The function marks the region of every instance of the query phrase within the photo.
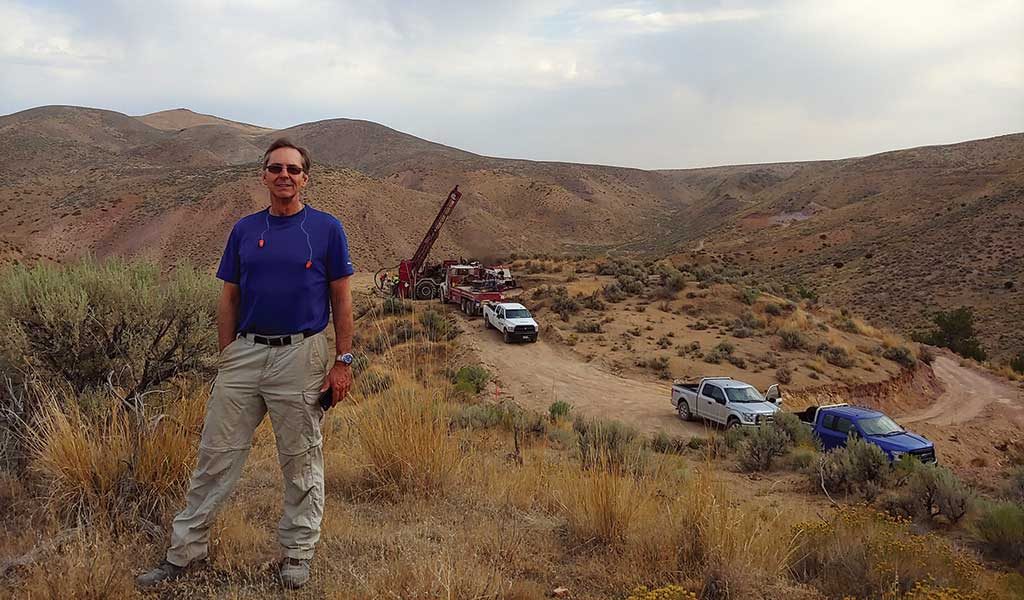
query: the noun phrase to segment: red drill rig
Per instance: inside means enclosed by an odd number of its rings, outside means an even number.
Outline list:
[[[475,263],[463,264],[463,261],[446,260],[439,264],[427,266],[426,260],[443,226],[462,196],[456,185],[448,195],[441,208],[411,259],[403,259],[398,266],[379,270],[375,278],[379,290],[397,297],[421,300],[440,298],[446,302],[457,302],[461,299],[456,297],[451,288],[460,283],[475,288],[485,288],[495,293],[516,286],[507,268],[487,268]],[[458,265],[457,276],[449,277],[449,269]],[[397,268],[397,274],[390,274]]]

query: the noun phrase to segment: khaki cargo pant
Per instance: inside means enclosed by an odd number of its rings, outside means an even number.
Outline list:
[[[207,406],[197,465],[192,474],[185,508],[174,518],[167,560],[175,565],[184,566],[207,555],[210,527],[215,516],[237,483],[250,450],[255,429],[269,411],[276,440],[277,450],[284,481],[284,511],[278,526],[278,538],[286,558],[311,559],[319,536],[324,503],[324,474],[320,422],[324,413],[318,403],[319,392],[332,357],[326,336],[321,333],[290,346],[271,346],[256,344],[243,337],[235,339],[221,354],[219,371]]]

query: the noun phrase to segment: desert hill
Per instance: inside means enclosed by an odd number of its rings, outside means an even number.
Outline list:
[[[236,122],[211,115],[197,113],[185,108],[160,111],[135,117],[135,118],[152,127],[163,130],[171,131],[185,129],[202,125],[221,125],[233,128],[246,133],[256,135],[271,131],[271,129],[245,123]]]
[[[511,253],[677,252],[699,250],[735,265],[755,285],[803,283],[826,300],[906,331],[922,326],[933,309],[975,305],[988,348],[1000,354],[1021,351],[1018,332],[1024,327],[1019,236],[1024,218],[1024,134],[891,152],[845,160],[652,171],[609,166],[517,160],[483,156],[422,139],[367,121],[334,118],[277,131],[179,109],[135,117],[89,107],[45,106],[0,117],[0,156],[9,167],[0,174],[0,215],[7,226],[0,235],[0,261],[64,260],[84,253],[146,255],[169,264],[187,259],[212,270],[232,221],[265,205],[256,166],[263,147],[280,134],[309,146],[314,156],[312,203],[337,213],[346,223],[359,266],[371,270],[411,254],[447,191],[457,183],[466,194],[440,238],[434,255],[496,256]]]

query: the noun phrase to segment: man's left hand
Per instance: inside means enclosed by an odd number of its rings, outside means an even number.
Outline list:
[[[332,407],[340,403],[349,393],[352,383],[352,375],[351,366],[336,362],[328,373],[320,390],[322,392],[326,391],[328,388],[332,388]]]

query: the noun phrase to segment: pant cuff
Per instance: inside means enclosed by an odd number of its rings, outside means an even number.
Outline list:
[[[288,558],[306,560],[312,560],[315,551],[311,550],[283,549],[283,557]]]

